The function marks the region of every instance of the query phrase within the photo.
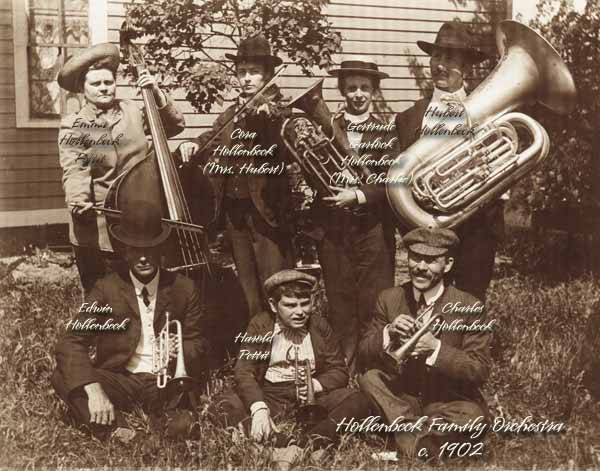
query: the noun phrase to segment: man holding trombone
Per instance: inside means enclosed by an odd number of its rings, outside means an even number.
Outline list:
[[[108,228],[111,234],[121,245],[126,267],[99,280],[86,298],[75,318],[67,323],[65,335],[57,342],[56,353],[57,367],[51,379],[54,389],[68,406],[76,421],[89,427],[92,433],[100,437],[106,437],[111,434],[123,442],[129,442],[137,433],[129,427],[122,413],[137,405],[156,415],[158,424],[165,419],[167,436],[175,436],[189,432],[193,423],[193,415],[188,411],[180,410],[184,406],[192,406],[188,387],[180,388],[182,384],[193,387],[193,378],[197,378],[207,366],[209,349],[207,317],[192,281],[180,275],[161,269],[160,262],[164,245],[170,234],[170,227],[162,222],[158,209],[141,200],[124,209],[121,220]],[[90,361],[89,350],[93,346],[96,350],[95,362]],[[177,358],[176,368],[169,368],[169,361]]]
[[[485,308],[476,298],[446,283],[444,276],[451,270],[459,240],[455,233],[448,229],[418,228],[405,235],[404,241],[408,249],[408,263],[410,282],[381,292],[376,303],[374,317],[367,333],[359,345],[359,359],[366,371],[359,379],[360,386],[387,423],[405,425],[394,436],[398,453],[409,457],[438,458],[443,451],[448,454],[475,436],[480,440],[481,434],[475,435],[478,430],[484,430],[490,414],[479,389],[486,381],[490,370],[490,347],[492,322],[482,323]],[[397,453],[381,453],[375,458],[397,460]],[[470,452],[476,453],[480,445],[474,444]]]

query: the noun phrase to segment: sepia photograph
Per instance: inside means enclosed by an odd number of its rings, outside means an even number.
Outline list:
[[[600,469],[600,131],[600,1],[589,0],[0,0],[0,470],[169,469],[204,470],[559,470]]]

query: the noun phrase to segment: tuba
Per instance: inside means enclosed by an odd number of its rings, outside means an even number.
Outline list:
[[[169,320],[169,313],[165,312],[166,318],[165,323],[158,337],[154,339],[153,348],[153,374],[157,375],[157,387],[160,389],[167,387],[181,391],[189,391],[193,386],[194,380],[187,373],[184,361],[183,342],[182,326],[179,320]],[[175,324],[177,340],[177,352],[175,372],[173,376],[169,375],[170,353],[170,325]]]
[[[294,159],[299,165],[311,186],[324,196],[335,196],[335,192],[331,190],[330,185],[344,187],[361,185],[368,172],[364,167],[359,172],[345,161],[348,157],[358,159],[356,152],[352,149],[345,133],[336,133],[333,124],[335,117],[329,110],[322,96],[322,88],[324,79],[320,79],[288,104],[292,108],[299,108],[308,116],[297,116],[286,119],[283,124],[281,131],[281,137]]]
[[[429,137],[421,138],[399,155],[388,171],[386,187],[389,202],[397,217],[410,227],[455,227],[501,195],[517,181],[541,163],[549,152],[549,139],[546,131],[539,123],[527,115],[512,111],[522,105],[537,102],[558,113],[568,113],[575,105],[576,90],[572,77],[561,57],[545,39],[531,29],[514,20],[501,21],[496,30],[496,44],[502,57],[496,67],[462,104],[468,119],[478,126],[470,138],[451,136],[442,140]],[[519,136],[516,130],[523,130],[530,136],[531,144],[519,151]]]

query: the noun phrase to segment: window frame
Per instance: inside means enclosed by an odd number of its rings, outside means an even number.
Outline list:
[[[12,0],[14,61],[15,105],[16,128],[58,128],[60,124],[60,117],[52,118],[42,118],[32,117],[30,113],[30,96],[28,59],[29,29],[27,17],[28,0]],[[89,0],[88,23],[90,45],[108,41],[108,0]]]

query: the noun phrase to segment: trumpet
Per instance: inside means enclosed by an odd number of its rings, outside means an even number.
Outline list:
[[[157,387],[162,390],[166,387],[173,388],[180,391],[188,391],[192,388],[194,380],[187,373],[184,360],[183,343],[182,326],[180,320],[169,320],[169,313],[165,312],[166,317],[165,324],[160,333],[154,340],[153,347],[153,368],[152,373],[157,376]],[[175,324],[177,340],[177,352],[175,373],[172,377],[169,373],[170,353],[171,348],[170,327],[171,324]]]
[[[310,360],[306,359],[301,366],[298,357],[298,347],[295,347],[295,356],[294,361],[295,375],[296,397],[298,405],[296,416],[298,422],[304,425],[313,425],[324,419],[327,414],[325,408],[317,404],[315,397],[310,364]],[[300,387],[306,384],[307,392],[307,397],[305,402],[301,401],[300,396]],[[300,376],[301,367],[304,371],[304,381]]]
[[[420,339],[424,335],[428,332],[432,324],[442,316],[440,315],[430,316],[429,320],[422,325],[417,332],[416,332],[399,348],[395,351],[395,355],[396,361],[402,365],[407,361],[414,348]]]

